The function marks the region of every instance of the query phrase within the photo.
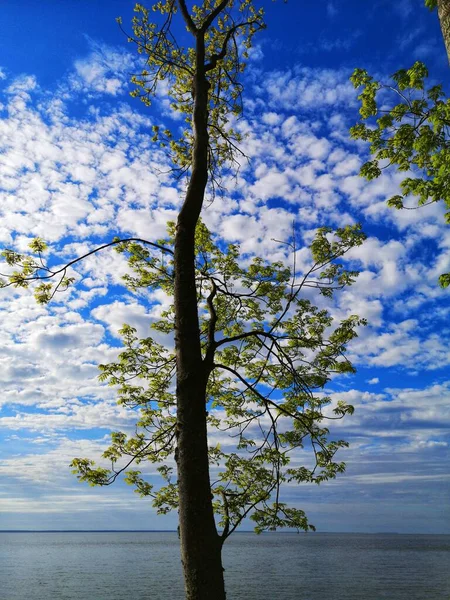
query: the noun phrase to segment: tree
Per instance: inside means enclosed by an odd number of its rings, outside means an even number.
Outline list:
[[[231,115],[240,115],[242,86],[239,79],[254,34],[264,27],[262,10],[255,10],[252,0],[206,0],[189,10],[185,0],[160,0],[149,10],[137,4],[131,37],[146,64],[141,74],[133,79],[137,87],[134,94],[148,104],[161,79],[166,82],[173,109],[185,114],[189,125],[179,139],[169,130],[154,129],[154,138],[171,151],[175,172],[188,178],[187,190],[176,224],[170,224],[167,239],[156,241],[133,239],[113,240],[88,254],[114,245],[127,255],[134,274],[127,277],[129,287],[161,288],[173,298],[173,305],[153,328],[174,338],[174,352],[149,337],[140,341],[131,327],[123,327],[124,348],[117,362],[102,367],[102,378],[119,387],[119,401],[140,412],[133,438],[116,431],[104,456],[111,461],[111,468],[97,467],[90,459],[78,458],[73,463],[81,479],[96,485],[109,485],[123,472],[141,495],[151,495],[159,512],[177,508],[186,593],[188,600],[225,599],[221,553],[222,544],[247,516],[254,520],[258,531],[284,526],[312,529],[303,511],[288,506],[280,500],[282,482],[323,481],[343,471],[346,465],[335,460],[336,451],[347,444],[341,440],[330,440],[324,422],[351,413],[353,408],[343,403],[333,404],[323,389],[333,374],[350,372],[354,369],[345,356],[346,345],[364,321],[353,315],[336,326],[327,311],[316,308],[303,295],[311,287],[326,296],[351,283],[357,273],[345,269],[339,258],[365,238],[357,225],[332,231],[321,228],[311,246],[311,266],[301,275],[295,263],[297,247],[295,236],[287,243],[292,253],[292,267],[255,258],[246,268],[237,246],[220,247],[199,219],[209,181],[212,191],[217,184],[221,166],[230,166],[236,155],[239,137],[230,126]],[[24,287],[37,280],[36,299],[44,303],[73,283],[69,268],[85,257],[79,257],[55,270],[43,259],[46,244],[38,238],[30,245],[34,256],[25,256],[6,249],[2,255],[13,270],[3,284]],[[132,465],[147,460],[156,464],[165,484],[156,491]],[[208,447],[208,428],[227,431],[238,441],[234,451],[229,452],[217,445]],[[289,466],[289,453],[302,448],[309,438],[311,449],[306,466]],[[167,459],[174,455],[177,471],[175,482]],[[184,47],[181,43],[188,33],[193,45]],[[222,532],[218,533],[215,517],[219,519]],[[158,23],[151,22],[150,15],[160,18]]]
[[[425,0],[425,4],[431,11],[437,8],[439,20],[443,38],[445,45],[449,62],[450,62],[450,0]]]
[[[385,83],[374,80],[366,70],[356,69],[351,78],[355,88],[363,88],[358,98],[361,102],[360,114],[363,119],[351,129],[351,136],[370,143],[371,159],[362,166],[360,174],[369,180],[379,177],[384,169],[394,166],[401,172],[407,173],[401,184],[401,194],[397,194],[387,200],[388,205],[399,210],[403,209],[412,210],[441,201],[450,209],[450,101],[445,95],[441,85],[426,86],[428,71],[423,63],[417,61],[411,68],[397,71],[392,77],[392,81]],[[450,286],[450,273],[440,275],[440,282],[443,287]],[[408,204],[407,199],[412,196],[418,200],[415,205]],[[450,210],[445,213],[445,221],[450,224]]]
[[[359,96],[361,121],[349,130],[353,138],[369,142],[372,159],[363,164],[360,174],[369,180],[379,177],[383,170],[395,164],[400,172],[414,171],[414,177],[406,177],[401,184],[402,194],[397,194],[386,201],[392,208],[413,210],[434,202],[442,201],[450,208],[450,165],[449,161],[450,143],[450,99],[446,99],[442,85],[425,85],[429,75],[427,67],[421,62],[416,62],[411,68],[397,70],[389,82],[376,81],[365,69],[356,69],[350,79],[356,89],[363,88]],[[450,61],[450,0],[425,0],[425,6],[432,10],[437,9],[447,53]],[[410,195],[417,197],[417,206],[405,206],[404,200]],[[446,288],[450,283],[450,274],[443,274],[440,278],[441,285]],[[450,211],[445,214],[446,222],[450,222]]]

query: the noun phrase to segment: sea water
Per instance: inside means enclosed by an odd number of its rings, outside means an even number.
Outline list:
[[[228,600],[450,600],[450,535],[340,534],[305,534],[277,533],[258,536],[250,533],[235,533],[224,546],[224,564]],[[183,600],[182,575],[177,534],[172,532],[31,532],[11,533],[1,532],[0,537],[0,600]]]

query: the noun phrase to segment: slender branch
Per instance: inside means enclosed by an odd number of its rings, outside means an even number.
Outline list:
[[[57,275],[63,273],[65,274],[68,268],[90,256],[106,248],[123,243],[136,242],[149,245],[169,254],[173,255],[174,253],[171,249],[156,243],[139,238],[127,238],[125,239],[113,240],[113,241],[102,245],[70,261],[58,270],[53,271],[47,267],[43,267],[50,275],[45,275],[28,277],[24,277],[22,281],[31,281],[51,279]],[[14,284],[14,281],[6,284],[2,287],[7,287]],[[6,277],[9,275],[2,275]]]
[[[134,455],[131,458],[124,466],[117,471],[113,471],[113,475],[111,475],[107,482],[101,484],[102,486],[106,486],[110,485],[115,482],[118,476],[130,466],[136,459],[140,459],[152,444],[169,433],[169,432],[174,430],[177,424],[173,424],[167,429],[160,432],[154,437],[140,450]],[[175,433],[173,433],[169,440],[162,447],[157,450],[157,454],[158,453],[166,449],[170,444],[175,437]]]
[[[224,508],[225,514],[225,523],[223,531],[221,537],[223,541],[229,536],[230,526],[230,518],[228,501],[226,495],[225,491],[222,490],[221,493],[223,501]]]
[[[199,31],[192,19],[187,8],[185,0],[177,0],[181,12],[184,20],[190,32],[195,36],[196,36]]]
[[[274,341],[275,337],[271,332],[267,332],[263,330],[252,330],[244,333],[233,336],[227,337],[215,342],[216,348],[225,344],[245,339],[249,337],[255,336],[256,337],[261,336],[268,337]]]
[[[206,300],[206,301],[210,315],[210,319],[208,325],[208,342],[206,354],[204,359],[209,365],[213,365],[214,353],[217,346],[215,340],[215,335],[217,320],[218,320],[217,313],[215,309],[213,301],[217,293],[217,288],[215,282],[211,280],[212,289]]]
[[[297,414],[294,414],[286,409],[284,406],[278,404],[262,394],[250,384],[248,382],[245,378],[241,376],[239,372],[232,368],[219,363],[214,363],[214,367],[225,370],[231,373],[236,377],[266,405],[269,404],[287,416],[300,422],[307,430],[312,438],[318,443],[322,450],[326,452],[326,449],[320,440],[316,439],[316,436],[314,432],[303,417]]]
[[[217,16],[226,8],[230,1],[231,0],[222,0],[222,1],[209,15],[205,20],[201,28],[201,31],[206,32]]]
[[[205,72],[212,70],[216,67],[218,62],[224,59],[226,55],[228,43],[230,40],[239,29],[248,26],[257,24],[259,22],[256,20],[253,20],[244,22],[238,24],[229,29],[223,41],[221,49],[219,53],[211,56],[210,62],[205,65]],[[232,82],[234,85],[235,83],[233,80]],[[260,29],[263,27],[260,25]]]
[[[248,507],[238,518],[236,522],[229,530],[227,537],[229,537],[237,528],[240,524],[247,516],[250,512],[252,510],[261,502],[265,500],[272,492],[276,485],[276,481],[264,495],[258,498],[252,503]]]

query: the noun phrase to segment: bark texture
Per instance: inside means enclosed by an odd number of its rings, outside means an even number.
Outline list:
[[[202,207],[208,176],[208,84],[205,72],[205,53],[203,33],[197,31],[196,62],[196,72],[194,86],[193,133],[194,137],[191,175],[185,199],[177,221],[174,262],[175,270],[175,339],[177,362],[177,459],[179,498],[179,518],[182,559],[187,600],[225,600],[224,580],[221,559],[221,539],[216,528],[213,511],[209,472],[207,435],[206,392],[208,369],[202,358],[195,279],[195,229]]]
[[[449,62],[450,64],[450,0],[438,0],[437,4],[439,20]]]

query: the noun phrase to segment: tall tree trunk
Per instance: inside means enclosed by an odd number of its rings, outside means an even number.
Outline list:
[[[208,374],[202,359],[195,278],[195,229],[203,202],[208,175],[208,84],[204,69],[204,34],[199,32],[197,36],[197,60],[194,87],[193,136],[192,171],[185,199],[177,221],[174,262],[175,276],[174,304],[175,308],[175,339],[177,362],[177,459],[179,498],[179,519],[181,543],[181,551],[187,600],[225,600],[224,580],[221,559],[221,540],[216,528],[213,510],[209,474],[206,409],[206,383]]]
[[[449,62],[450,64],[450,0],[437,0],[438,15],[439,19],[442,33],[446,49]]]

